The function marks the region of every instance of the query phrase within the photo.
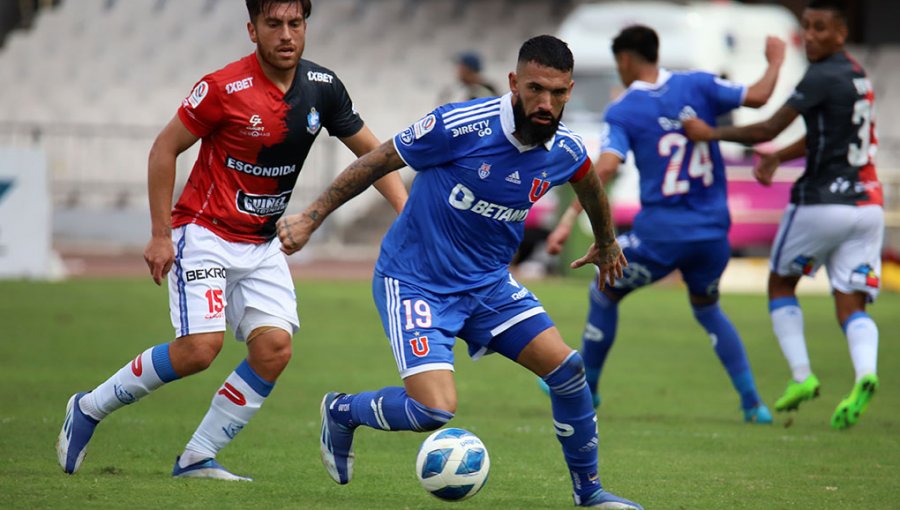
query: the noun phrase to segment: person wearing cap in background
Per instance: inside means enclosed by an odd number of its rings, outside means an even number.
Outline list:
[[[479,98],[497,96],[497,88],[481,76],[482,64],[481,58],[475,51],[467,51],[457,55],[454,61],[457,66],[457,82],[443,90],[440,96],[440,102],[458,102],[467,101]]]

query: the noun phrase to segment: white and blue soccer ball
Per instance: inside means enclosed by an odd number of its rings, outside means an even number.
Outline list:
[[[446,428],[434,432],[425,439],[419,449],[416,462],[416,471],[418,479],[425,490],[438,498],[449,501],[460,501],[471,497],[478,493],[487,481],[490,467],[488,451],[480,439],[469,431],[457,428]]]

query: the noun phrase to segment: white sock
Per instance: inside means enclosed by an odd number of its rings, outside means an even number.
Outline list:
[[[191,450],[185,449],[179,458],[178,463],[181,468],[186,468],[186,467],[204,460],[210,457],[205,454]]]
[[[168,357],[168,343],[147,349],[119,370],[112,376],[80,400],[80,409],[86,414],[98,420],[102,419],[112,412],[126,405],[131,404],[168,382],[178,378],[171,369],[171,363]],[[156,360],[154,360],[154,351],[156,351]]]
[[[188,443],[182,457],[200,455],[199,459],[215,457],[219,451],[227,445],[257,412],[274,385],[259,377],[244,360],[229,376],[223,385],[213,397],[210,408]]]
[[[879,334],[877,326],[871,318],[863,313],[852,317],[845,323],[845,332],[847,339],[851,358],[855,371],[857,383],[864,375],[875,374],[877,370],[877,357]]]
[[[811,373],[811,366],[805,343],[804,333],[803,316],[801,308],[797,305],[787,305],[778,308],[770,312],[774,332],[778,340],[779,344],[792,372],[793,379],[798,382],[803,382]]]

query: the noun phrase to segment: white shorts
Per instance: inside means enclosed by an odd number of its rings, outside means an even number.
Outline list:
[[[868,294],[870,301],[874,301],[879,292],[881,269],[881,255],[884,233],[884,218],[883,209],[876,205],[856,206],[831,204],[798,206],[790,203],[783,216],[773,247],[769,268],[780,276],[813,276],[821,265],[825,265],[832,289],[844,293],[862,292]]]
[[[237,339],[243,341],[252,330],[261,326],[275,326],[295,334],[299,326],[295,291],[286,259],[280,249],[281,244],[277,238],[262,244],[228,242],[201,226],[190,224],[174,229],[172,237],[176,253],[175,261],[168,277],[169,289],[170,315],[177,337],[200,333],[224,331],[227,323]]]

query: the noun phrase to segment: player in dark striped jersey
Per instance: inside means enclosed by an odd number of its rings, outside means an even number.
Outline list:
[[[791,199],[782,220],[771,255],[769,286],[769,307],[775,333],[793,374],[784,395],[774,404],[779,411],[796,409],[801,402],[818,396],[820,383],[812,371],[803,333],[803,318],[795,290],[802,275],[813,275],[822,264],[826,267],[835,302],[837,318],[846,335],[855,372],[855,384],[849,395],[838,404],[830,421],[834,428],[843,429],[856,424],[878,386],[877,369],[878,328],[866,312],[866,305],[876,299],[880,287],[881,251],[884,233],[883,192],[875,171],[874,158],[877,145],[873,115],[874,92],[864,70],[843,48],[848,31],[844,3],[837,0],[811,0],[801,17],[809,68],[787,103],[768,120],[748,126],[712,128],[697,119],[685,123],[687,134],[694,140],[722,139],[748,143],[768,142],[786,128],[798,115],[802,115],[807,129],[806,137],[772,154],[763,154],[753,173],[761,184],[768,185],[780,162],[806,156],[806,170],[792,188]]]
[[[380,144],[356,112],[344,86],[332,71],[302,58],[312,0],[247,0],[249,37],[257,46],[256,52],[202,78],[155,141],[149,157],[149,188],[152,234],[143,256],[157,285],[168,275],[171,317],[177,339],[147,349],[92,391],[71,396],[57,446],[59,464],[70,474],[78,470],[97,422],[118,408],[134,402],[164,384],[206,369],[221,351],[226,325],[247,345],[248,357],[231,373],[212,399],[211,407],[173,468],[173,476],[249,480],[225,470],[215,459],[217,453],[233,439],[259,409],[291,357],[291,338],[299,326],[294,289],[287,263],[275,234],[275,223],[284,212],[311,145],[324,128],[360,157]],[[172,207],[176,157],[201,139],[200,153],[178,202]],[[407,193],[396,172],[375,184],[398,212],[403,208]]]

